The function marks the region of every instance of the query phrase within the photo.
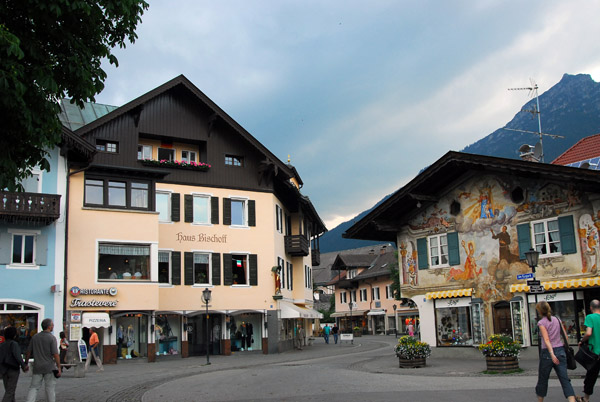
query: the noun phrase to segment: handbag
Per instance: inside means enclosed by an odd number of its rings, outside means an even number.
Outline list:
[[[575,370],[577,367],[577,363],[575,357],[574,349],[573,348],[569,346],[567,338],[564,332],[564,329],[562,325],[562,323],[559,319],[560,327],[560,331],[561,335],[564,345],[564,347],[567,359],[567,369],[571,370]]]
[[[589,347],[589,343],[587,342],[582,342],[575,356],[576,361],[583,366],[586,370],[590,370],[599,360],[599,356],[592,351]]]

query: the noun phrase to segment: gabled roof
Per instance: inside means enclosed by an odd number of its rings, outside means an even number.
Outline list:
[[[117,109],[117,106],[106,105],[97,103],[88,102],[84,102],[84,109],[80,108],[75,104],[71,103],[69,99],[61,99],[59,103],[61,110],[59,117],[60,120],[63,125],[74,131],[92,122],[114,110]]]
[[[598,184],[600,180],[600,172],[593,170],[582,169],[564,166],[456,152],[450,151],[418,175],[406,185],[394,193],[345,232],[342,237],[370,240],[396,241],[397,231],[420,211],[428,205],[437,202],[441,196],[452,189],[466,177],[487,174],[501,174],[539,180],[549,180],[564,184],[568,183],[577,186],[580,190],[598,192]]]
[[[369,267],[374,260],[378,256],[370,254],[349,255],[339,254],[333,264],[332,269],[343,269],[364,268]]]
[[[372,262],[368,269],[365,270],[352,279],[359,280],[370,278],[391,275],[390,268],[392,265],[397,263],[396,253],[390,252],[386,252],[386,253],[378,255],[376,259]]]
[[[589,136],[581,139],[575,144],[554,160],[551,164],[560,165],[568,165],[576,162],[585,161],[593,158],[600,157],[600,133],[595,135]]]
[[[76,161],[88,164],[92,160],[94,155],[97,151],[94,145],[91,144],[87,141],[74,133],[67,127],[63,125],[61,128],[61,140],[60,144],[61,150],[61,155],[68,157],[72,161]]]

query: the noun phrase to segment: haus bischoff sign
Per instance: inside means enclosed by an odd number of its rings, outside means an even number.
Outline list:
[[[82,296],[108,296],[115,297],[118,293],[117,289],[113,287],[109,288],[82,289],[74,285],[70,290],[70,293],[73,298],[70,304],[70,308],[93,307],[116,307],[119,300],[98,300],[94,298],[87,300],[82,299]]]

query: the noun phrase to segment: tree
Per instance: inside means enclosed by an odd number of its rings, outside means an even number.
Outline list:
[[[137,37],[135,29],[148,5],[144,0],[1,0],[0,5],[0,115],[2,119],[2,132],[0,136],[0,189],[5,188],[14,191],[21,188],[19,182],[30,175],[34,165],[49,171],[48,150],[60,142],[61,124],[58,117],[60,110],[58,100],[67,97],[80,107],[87,101],[95,101],[94,96],[103,90],[106,76],[100,65],[104,58],[118,67],[118,61],[111,51],[117,46],[124,48],[127,41],[133,43]]]
[[[389,268],[392,281],[391,285],[392,295],[395,300],[400,300],[402,299],[401,295],[401,291],[400,274],[397,263],[392,263],[394,264],[390,264]],[[396,256],[395,261],[398,261],[398,254],[397,250],[395,254]]]

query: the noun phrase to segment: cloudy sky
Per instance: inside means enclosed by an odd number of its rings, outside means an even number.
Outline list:
[[[497,1],[429,1],[279,0],[261,1],[151,0],[138,31],[138,41],[116,51],[120,67],[106,66],[106,89],[96,97],[96,102],[120,106],[182,73],[285,163],[289,157],[305,182],[302,192],[310,197],[329,230],[375,204],[379,199],[403,186],[423,168],[451,150],[460,150],[507,123],[528,99],[528,92],[509,92],[506,88],[528,86],[533,78],[543,92],[557,83],[564,74],[587,73],[600,82],[600,2],[595,0]]]

